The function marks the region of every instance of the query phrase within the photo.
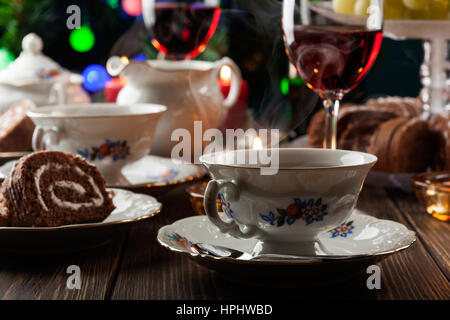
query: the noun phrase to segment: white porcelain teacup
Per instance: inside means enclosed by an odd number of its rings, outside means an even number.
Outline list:
[[[116,185],[122,179],[121,170],[126,164],[137,161],[149,153],[156,127],[163,113],[167,110],[166,106],[151,104],[142,104],[124,105],[97,103],[91,104],[55,106],[40,107],[30,111],[28,115],[36,125],[33,137],[33,147],[34,151],[43,150],[54,150],[63,151],[82,156],[98,167],[108,184]]]
[[[205,210],[211,221],[223,232],[239,238],[259,238],[263,246],[262,251],[280,253],[297,253],[306,254],[315,252],[316,241],[319,235],[345,222],[356,205],[359,194],[366,176],[378,158],[372,155],[354,151],[319,149],[269,149],[278,153],[279,169],[275,175],[261,175],[261,165],[250,164],[250,156],[257,156],[258,152],[266,152],[269,150],[246,150],[226,151],[203,155],[200,159],[208,169],[213,179],[209,182],[205,194],[204,202]],[[218,214],[216,208],[216,197],[222,200],[223,212],[232,220],[224,221]],[[244,163],[235,164],[241,155]]]

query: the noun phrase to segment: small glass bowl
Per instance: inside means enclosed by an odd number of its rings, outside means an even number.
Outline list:
[[[426,208],[427,212],[435,218],[441,221],[450,221],[450,172],[430,172],[413,176],[413,184],[416,196],[419,200]]]
[[[206,215],[203,204],[204,195],[208,181],[203,181],[190,185],[186,190],[186,191],[189,195],[190,199],[190,202],[195,213],[199,215]],[[217,205],[217,210],[218,212],[222,211],[222,205],[220,199],[217,199],[216,203]]]

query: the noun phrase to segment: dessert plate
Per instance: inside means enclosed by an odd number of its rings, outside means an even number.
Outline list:
[[[170,159],[156,156],[148,155],[138,161],[125,166],[122,170],[122,177],[116,181],[107,181],[107,186],[113,188],[136,189],[142,188],[163,187],[182,183],[203,177],[207,173],[206,169],[201,166],[190,164],[185,164],[180,161]],[[5,163],[0,169],[0,179],[3,180],[13,167],[17,160],[13,160]]]
[[[28,151],[24,152],[0,152],[0,165],[2,165],[7,162],[13,160],[15,160],[26,155],[30,153],[31,152]]]
[[[162,205],[155,198],[148,195],[137,194],[130,191],[118,189],[108,189],[114,192],[113,202],[116,208],[104,221],[95,223],[75,224],[56,227],[0,227],[0,252],[7,253],[32,254],[51,253],[75,251],[99,246],[109,241],[118,229],[136,222],[147,219],[156,215],[161,211]]]
[[[215,271],[221,276],[231,281],[256,285],[283,287],[311,286],[335,283],[347,280],[353,276],[365,272],[368,266],[372,265],[389,255],[410,247],[416,239],[414,232],[409,230],[403,225],[394,221],[377,219],[356,209],[347,221],[338,227],[322,234],[319,238],[320,247],[315,254],[323,256],[349,256],[342,259],[333,260],[311,259],[286,259],[262,258],[254,260],[246,260],[227,257],[219,257],[205,254],[201,255],[191,248],[192,244],[203,243],[226,247],[239,250],[251,255],[259,250],[260,241],[253,239],[238,239],[222,233],[209,220],[206,216],[196,216],[183,219],[160,229],[157,238],[160,244],[169,249],[186,255],[197,263]]]

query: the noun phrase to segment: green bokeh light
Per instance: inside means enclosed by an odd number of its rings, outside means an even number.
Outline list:
[[[87,26],[83,26],[79,29],[74,29],[70,34],[69,41],[71,46],[75,51],[82,52],[86,52],[90,50],[91,50],[94,45],[95,41],[95,37],[94,34],[91,29]]]
[[[13,60],[14,62],[14,56],[8,49],[4,48],[0,48],[0,70],[2,70],[6,68]]]
[[[116,9],[118,8],[119,4],[119,0],[106,0],[106,1],[111,8]]]
[[[287,107],[285,116],[287,121],[292,121],[292,109],[291,105],[288,105]]]
[[[283,78],[281,81],[280,85],[281,93],[285,96],[287,96],[289,93],[290,86],[289,79],[287,78]]]
[[[292,79],[291,78],[290,83],[296,86],[301,86],[305,84],[305,82],[302,78],[298,77]]]

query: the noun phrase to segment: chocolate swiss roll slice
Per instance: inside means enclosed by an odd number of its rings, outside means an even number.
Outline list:
[[[105,181],[96,167],[89,164],[80,157],[58,151],[43,151],[28,155],[20,159],[3,183],[0,198],[0,222],[7,226],[35,227],[51,227],[63,225],[103,221],[114,209],[111,195],[105,188]]]

